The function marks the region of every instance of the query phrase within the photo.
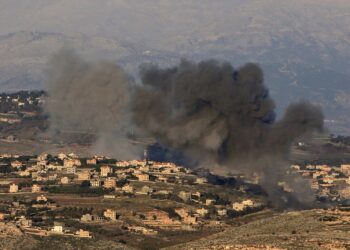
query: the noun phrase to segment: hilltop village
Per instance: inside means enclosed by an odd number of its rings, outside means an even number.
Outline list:
[[[169,162],[156,162],[144,160],[119,161],[105,157],[81,158],[73,154],[61,154],[54,156],[47,154],[36,156],[2,155],[0,159],[0,221],[14,224],[26,233],[43,236],[58,235],[65,235],[75,237],[88,237],[119,235],[126,233],[145,235],[156,235],[163,232],[172,231],[182,231],[203,232],[207,230],[219,230],[232,223],[232,218],[246,214],[259,211],[266,207],[266,200],[262,197],[246,191],[247,186],[235,184],[228,185],[218,185],[210,184],[206,178],[196,175],[193,171]]]

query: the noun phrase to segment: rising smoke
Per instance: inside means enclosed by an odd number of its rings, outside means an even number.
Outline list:
[[[63,49],[53,56],[48,64],[47,71],[47,79],[45,82],[45,89],[49,96],[44,107],[49,116],[50,122],[50,129],[53,134],[57,131],[71,133],[90,133],[96,135],[96,141],[92,149],[96,153],[102,153],[125,159],[131,159],[139,156],[140,152],[138,148],[134,147],[127,139],[127,133],[131,130],[130,114],[129,110],[130,102],[130,80],[127,74],[119,66],[112,62],[107,61],[91,62],[86,62],[73,51],[68,49]]]
[[[220,166],[229,170],[236,170],[249,174],[258,173],[262,178],[261,182],[271,197],[279,198],[280,194],[276,190],[276,182],[285,181],[295,189],[299,202],[308,203],[313,201],[311,192],[300,179],[287,177],[286,173],[291,143],[298,137],[314,131],[323,129],[323,115],[321,109],[307,102],[296,103],[288,107],[283,117],[276,121],[274,111],[275,105],[264,84],[263,73],[259,66],[251,63],[235,70],[230,63],[223,63],[212,60],[196,63],[184,60],[175,67],[163,69],[153,65],[142,65],[140,71],[141,84],[133,84],[121,68],[110,62],[86,63],[71,51],[65,50],[54,56],[50,63],[46,85],[50,98],[46,106],[52,128],[59,129],[94,130],[98,135],[97,148],[102,151],[126,158],[134,156],[139,150],[128,142],[126,135],[129,128],[136,126],[143,135],[153,137],[162,145],[178,152],[182,152],[195,164],[208,167]]]

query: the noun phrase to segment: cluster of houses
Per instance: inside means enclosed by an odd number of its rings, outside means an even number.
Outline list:
[[[342,164],[339,166],[333,166],[325,164],[319,165],[308,164],[304,166],[300,165],[291,165],[292,172],[297,172],[307,180],[309,181],[310,186],[316,193],[319,198],[325,200],[337,202],[338,201],[342,201],[350,199],[350,164]]]
[[[0,173],[0,190],[13,195],[22,194],[37,194],[36,199],[28,204],[11,203],[8,213],[0,213],[0,218],[11,217],[19,226],[24,227],[27,232],[44,235],[50,235],[54,233],[58,233],[83,237],[91,237],[91,233],[80,229],[75,233],[65,228],[63,224],[56,221],[53,226],[44,228],[33,227],[30,217],[24,217],[23,214],[28,214],[28,209],[43,209],[55,211],[60,208],[55,202],[49,198],[50,188],[63,189],[67,187],[78,187],[90,190],[102,190],[102,199],[106,201],[116,199],[121,196],[148,196],[153,199],[172,199],[179,203],[179,207],[174,207],[172,213],[155,208],[149,211],[139,212],[135,215],[139,223],[129,224],[125,227],[132,232],[154,235],[158,232],[154,228],[189,230],[214,220],[219,221],[229,217],[230,213],[234,212],[238,213],[243,212],[248,208],[258,208],[261,204],[250,199],[232,202],[228,201],[223,204],[200,188],[190,188],[196,185],[207,185],[206,178],[197,176],[190,170],[168,162],[155,162],[144,160],[118,161],[102,156],[97,156],[90,158],[80,158],[74,154],[61,154],[54,156],[45,153],[38,156],[0,155],[0,166],[11,167],[11,172]],[[80,223],[97,223],[118,222],[118,216],[117,211],[107,207],[103,213],[85,213],[81,215]],[[161,184],[162,188],[157,188],[157,183],[168,183],[168,185]],[[188,187],[183,189],[178,187]]]

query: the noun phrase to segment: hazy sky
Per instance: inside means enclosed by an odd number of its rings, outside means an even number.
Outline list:
[[[0,0],[0,35],[21,30],[28,30],[52,32],[81,32],[85,34],[113,37],[126,41],[139,43],[144,42],[165,48],[169,39],[181,42],[188,38],[195,39],[214,39],[221,36],[228,36],[236,34],[242,31],[251,32],[269,32],[273,33],[290,32],[300,32],[307,31],[321,39],[330,39],[329,33],[344,40],[342,34],[350,35],[350,0],[290,0],[286,1],[276,0],[218,0],[214,1],[208,0],[189,1],[185,0],[165,0],[161,1],[149,0],[145,1],[139,0],[14,0]],[[332,31],[334,25],[337,25],[337,29]]]

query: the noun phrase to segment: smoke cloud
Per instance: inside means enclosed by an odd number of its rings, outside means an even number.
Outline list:
[[[312,202],[311,191],[301,184],[301,180],[286,176],[288,158],[292,142],[300,136],[314,131],[323,129],[323,115],[321,109],[307,102],[296,103],[289,106],[281,120],[276,121],[274,112],[275,104],[264,85],[262,69],[254,64],[247,64],[236,70],[228,63],[222,63],[212,60],[195,63],[184,60],[177,66],[171,68],[163,69],[150,65],[144,65],[141,69],[141,77],[143,85],[136,88],[132,110],[136,124],[163,145],[172,149],[179,150],[183,152],[199,165],[204,165],[208,167],[218,165],[250,174],[257,173],[263,177],[262,183],[271,195],[280,196],[276,193],[276,182],[284,181],[294,188],[302,203]]]
[[[90,133],[96,136],[96,141],[92,149],[96,153],[102,153],[125,159],[131,159],[139,156],[138,148],[134,147],[127,139],[127,134],[131,129],[130,114],[129,110],[130,102],[130,80],[127,74],[116,64],[108,61],[90,62],[85,61],[81,58],[72,50],[67,49],[63,49],[52,57],[48,64],[47,71],[47,79],[45,82],[45,89],[49,96],[44,108],[49,116],[51,133],[57,131],[71,133]]]
[[[230,63],[211,60],[197,63],[184,60],[174,67],[162,69],[154,65],[141,65],[140,70],[141,85],[133,83],[122,69],[114,63],[102,61],[95,63],[86,62],[70,50],[64,50],[54,56],[49,64],[46,89],[50,97],[46,105],[46,110],[50,116],[51,130],[65,130],[94,131],[98,134],[94,149],[102,153],[108,153],[123,159],[131,158],[140,153],[140,149],[132,145],[127,138],[127,134],[133,126],[144,136],[154,137],[159,144],[177,152],[183,152],[192,163],[210,168],[219,166],[228,170],[237,170],[248,175],[257,174],[262,177],[261,183],[272,199],[281,200],[281,195],[278,191],[277,182],[284,181],[295,190],[297,202],[310,205],[314,199],[311,191],[301,179],[286,175],[291,144],[300,136],[317,131],[323,130],[323,115],[320,108],[307,102],[302,102],[290,105],[281,119],[277,120],[274,112],[275,104],[264,84],[263,72],[258,65],[249,63],[236,70]]]

